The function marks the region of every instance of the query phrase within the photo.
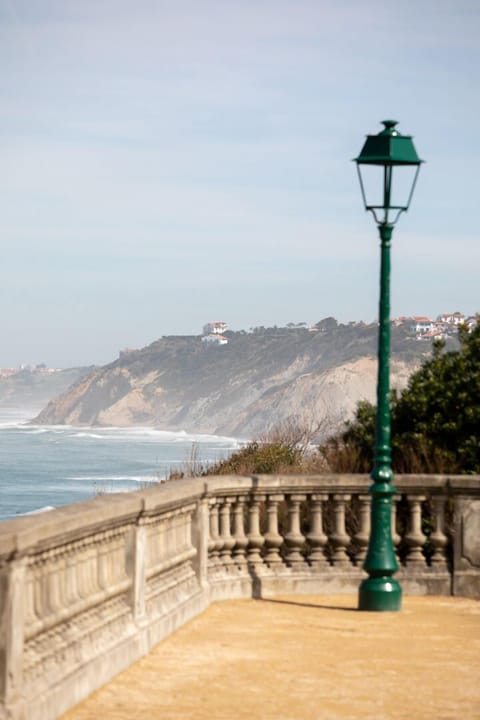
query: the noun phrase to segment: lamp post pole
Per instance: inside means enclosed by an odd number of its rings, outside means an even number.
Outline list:
[[[396,128],[397,122],[393,120],[386,120],[382,131],[376,135],[369,135],[359,156],[355,159],[357,166],[365,209],[372,212],[379,229],[381,248],[379,318],[377,398],[375,429],[374,461],[371,476],[373,482],[369,490],[371,497],[371,526],[368,549],[363,567],[369,575],[361,584],[359,590],[359,610],[396,611],[401,610],[402,594],[400,585],[393,575],[398,569],[391,533],[391,504],[396,490],[393,484],[393,473],[391,465],[390,419],[390,391],[389,370],[390,348],[390,251],[393,228],[401,213],[408,210],[422,161],[418,157],[410,136],[401,135]],[[408,197],[402,204],[392,204],[393,174],[413,167],[415,173]],[[376,167],[382,172],[383,197],[377,197],[375,203],[367,200],[361,169],[367,167],[371,169]]]
[[[370,576],[361,583],[359,590],[359,610],[400,610],[402,595],[401,586],[393,576],[398,567],[391,536],[391,502],[396,490],[393,484],[393,474],[391,466],[390,423],[390,391],[389,368],[390,346],[390,253],[393,225],[383,221],[379,226],[381,247],[378,356],[377,401],[375,432],[374,464],[371,476],[373,483],[370,489],[372,499],[371,530],[368,549],[363,567]]]

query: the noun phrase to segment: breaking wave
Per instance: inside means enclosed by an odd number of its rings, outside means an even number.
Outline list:
[[[65,480],[70,481],[104,482],[119,482],[128,481],[140,483],[156,483],[160,481],[159,476],[143,475],[73,475],[65,478]]]
[[[162,482],[170,477],[172,469],[184,469],[192,460],[192,445],[197,445],[194,461],[206,466],[226,457],[244,445],[243,441],[234,438],[209,434],[162,430],[154,427],[94,427],[63,425],[38,425],[0,410],[0,520],[36,511],[41,511],[88,499],[104,493],[129,491]]]

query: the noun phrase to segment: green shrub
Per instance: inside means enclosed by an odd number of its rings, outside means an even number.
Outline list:
[[[213,475],[230,474],[269,474],[287,471],[298,467],[301,463],[301,451],[282,442],[262,443],[254,441],[235,453],[226,460],[221,461],[209,468],[208,473]]]
[[[464,326],[459,328],[460,350],[445,352],[444,343],[438,343],[434,346],[433,357],[424,363],[418,371],[411,376],[407,387],[399,396],[393,392],[391,400],[392,469],[400,473],[445,473],[480,473],[480,321],[477,325],[471,332]],[[375,407],[369,403],[363,402],[358,405],[355,418],[340,435],[331,439],[321,447],[321,451],[333,471],[365,472],[372,466],[375,422]]]

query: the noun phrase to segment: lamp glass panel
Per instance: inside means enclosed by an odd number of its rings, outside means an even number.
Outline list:
[[[391,168],[390,207],[407,207],[408,202],[417,170],[417,166],[411,165],[396,165]],[[384,166],[378,165],[361,165],[360,170],[362,177],[367,206],[380,207],[384,207]]]
[[[407,207],[418,166],[406,165],[401,166],[394,166],[392,174],[392,183],[390,204],[393,206]]]
[[[367,206],[383,206],[384,170],[383,166],[375,165],[359,165],[359,170],[361,174],[365,196],[365,199]]]

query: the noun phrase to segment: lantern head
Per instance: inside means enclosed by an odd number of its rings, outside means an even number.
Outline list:
[[[407,211],[410,205],[422,160],[417,155],[411,136],[401,135],[396,128],[397,121],[391,120],[383,121],[384,129],[376,135],[368,135],[360,154],[355,160],[357,167],[364,204],[367,211],[371,211],[378,224],[395,224],[400,214]]]

